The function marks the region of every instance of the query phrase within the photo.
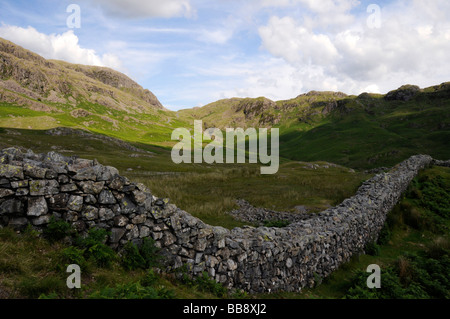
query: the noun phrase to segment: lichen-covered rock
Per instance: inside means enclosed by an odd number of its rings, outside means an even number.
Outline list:
[[[67,205],[67,207],[68,209],[76,212],[80,212],[82,210],[83,204],[84,201],[82,196],[72,195],[69,198]]]
[[[10,179],[18,179],[23,180],[24,178],[23,169],[22,167],[6,164],[0,164],[0,178],[2,177]]]
[[[30,194],[32,196],[39,196],[50,195],[54,195],[59,193],[59,183],[55,180],[32,180],[29,182]]]

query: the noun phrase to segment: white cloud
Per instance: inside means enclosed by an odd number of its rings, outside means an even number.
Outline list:
[[[264,0],[259,3],[263,7],[295,7],[302,6],[305,13],[303,17],[305,26],[327,28],[343,28],[354,22],[354,16],[350,14],[351,10],[358,6],[360,2],[356,0],[323,0],[319,1],[315,0]]]
[[[287,64],[295,68],[298,75],[290,78],[293,82],[300,79],[303,89],[338,90],[348,93],[358,94],[364,91],[385,92],[406,83],[416,84],[423,87],[450,80],[450,61],[446,56],[450,50],[450,20],[450,5],[448,1],[436,0],[425,4],[420,1],[404,1],[400,0],[382,8],[382,22],[380,28],[370,28],[366,23],[368,15],[352,16],[353,22],[344,29],[339,28],[333,29],[318,27],[313,23],[309,23],[308,17],[294,20],[291,16],[280,18],[275,16],[270,18],[266,25],[259,28],[263,48],[273,56],[282,58]],[[296,2],[304,3],[317,13],[324,12],[326,17],[327,8],[313,6],[317,1],[302,0],[282,1],[286,5]],[[352,7],[350,1],[330,1],[340,5],[341,12],[347,14]]]
[[[61,34],[52,34],[48,35],[40,32],[32,27],[24,28],[15,26],[3,25],[0,28],[0,36],[13,42],[48,59],[55,59],[62,60],[73,63],[89,65],[106,66],[120,70],[123,68],[120,59],[115,55],[108,53],[101,55],[97,54],[95,50],[83,48],[79,45],[77,36],[70,30]]]
[[[138,18],[147,18],[160,17],[164,18],[179,17],[189,17],[193,16],[195,12],[191,5],[189,0],[144,0],[146,1],[138,0],[94,0],[90,2],[99,4],[105,13],[118,17],[131,19]]]
[[[325,64],[333,62],[337,57],[338,53],[328,36],[324,34],[317,34],[296,23],[293,18],[289,17],[280,18],[276,17],[272,17],[269,21],[268,25],[260,28],[259,31],[264,47],[275,56],[284,58],[289,62],[295,64],[300,63]]]

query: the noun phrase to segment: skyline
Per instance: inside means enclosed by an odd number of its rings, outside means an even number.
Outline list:
[[[0,36],[49,59],[59,59],[67,62],[110,67],[126,74],[141,85],[154,93],[165,107],[172,110],[202,106],[223,98],[264,96],[273,100],[289,99],[312,90],[323,91],[341,91],[348,94],[359,94],[363,92],[384,93],[405,84],[416,84],[423,88],[450,80],[450,62],[447,57],[450,47],[450,2],[443,0],[434,0],[429,2],[400,0],[383,1],[327,0],[319,2],[311,0],[280,0],[218,1],[190,0],[148,1],[128,0],[32,1],[0,0]],[[72,12],[67,10],[72,3],[80,7],[80,27],[71,28],[67,22]]]

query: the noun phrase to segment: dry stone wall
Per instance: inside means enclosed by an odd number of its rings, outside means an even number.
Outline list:
[[[354,196],[345,200],[339,205],[295,222],[284,228],[253,227],[247,226],[230,230],[221,227],[208,225],[172,204],[167,199],[157,198],[142,184],[132,182],[120,175],[116,168],[101,165],[97,161],[63,156],[55,152],[36,154],[29,150],[24,153],[15,147],[0,151],[0,225],[21,229],[30,224],[40,231],[49,223],[51,216],[70,222],[78,232],[85,233],[89,228],[99,227],[109,231],[108,244],[119,251],[129,240],[139,245],[145,237],[152,237],[164,256],[168,272],[186,265],[190,274],[199,275],[206,272],[217,281],[231,288],[240,288],[250,292],[297,291],[303,287],[313,285],[318,275],[324,278],[355,254],[361,253],[366,243],[375,238],[383,226],[387,214],[393,207],[419,170],[431,164],[434,160],[428,155],[413,156],[393,168],[387,173],[378,174],[362,184]]]

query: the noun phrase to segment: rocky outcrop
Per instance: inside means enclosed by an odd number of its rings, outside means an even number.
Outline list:
[[[208,225],[172,204],[167,199],[157,198],[142,184],[136,184],[119,175],[116,168],[101,165],[97,161],[63,156],[54,152],[40,154],[11,148],[0,151],[0,225],[21,229],[30,224],[38,230],[43,229],[49,222],[52,216],[70,222],[81,234],[94,227],[104,228],[111,233],[107,243],[118,250],[130,241],[139,245],[145,237],[152,237],[166,258],[166,270],[170,271],[186,265],[189,273],[194,276],[207,272],[209,276],[228,287],[242,288],[250,292],[297,291],[304,287],[313,285],[317,278],[327,276],[353,255],[361,253],[368,242],[374,240],[384,224],[387,214],[393,207],[419,170],[434,162],[428,155],[413,156],[392,168],[389,172],[379,174],[363,183],[355,195],[336,206],[302,220],[297,221],[284,228],[254,227],[245,227],[228,230],[221,227]]]
[[[56,111],[51,106],[46,106],[46,102],[58,103],[75,106],[82,106],[84,102],[103,105],[109,108],[134,113],[141,113],[164,108],[153,93],[142,87],[126,75],[106,67],[80,65],[54,60],[47,60],[42,57],[11,42],[0,38],[0,101],[17,104],[29,107],[35,110],[49,110]]]
[[[243,112],[246,120],[253,120],[259,117],[259,124],[265,126],[270,125],[270,126],[278,124],[280,120],[280,116],[273,114],[272,115],[272,111],[278,108],[276,103],[273,101],[264,97],[257,98],[248,98],[240,100],[238,104],[235,106],[233,108],[235,112]]]
[[[391,91],[386,94],[384,98],[385,100],[390,101],[395,100],[404,101],[408,101],[415,97],[420,91],[419,87],[415,85],[404,85],[402,86],[396,90]]]

